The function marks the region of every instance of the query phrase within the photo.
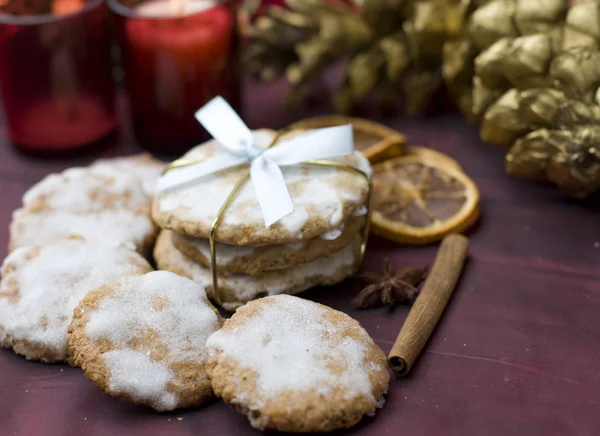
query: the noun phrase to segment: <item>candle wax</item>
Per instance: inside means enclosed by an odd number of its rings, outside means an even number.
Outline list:
[[[54,0],[52,3],[52,13],[56,15],[65,15],[73,13],[84,7],[85,0]]]
[[[232,19],[228,10],[223,7],[214,7],[213,1],[190,1],[186,3],[182,14],[175,9],[172,0],[158,0],[143,4],[135,10],[140,14],[155,17],[168,17],[174,19],[168,20],[151,20],[129,21],[127,28],[130,43],[150,57],[162,52],[164,58],[168,55],[173,61],[178,62],[178,66],[185,69],[196,68],[200,65],[207,71],[216,71],[221,63],[220,57],[227,56],[230,48]],[[191,15],[209,8],[204,14]]]
[[[146,2],[135,8],[136,13],[141,16],[148,17],[181,17],[210,9],[217,5],[211,0],[154,0]]]

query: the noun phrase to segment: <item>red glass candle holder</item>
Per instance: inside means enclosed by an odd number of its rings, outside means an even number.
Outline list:
[[[220,2],[209,0],[190,0],[186,3],[179,3],[180,10],[176,10],[177,4],[170,0],[159,0],[125,3],[114,0],[108,0],[109,7],[113,12],[117,37],[120,47],[125,86],[129,97],[135,134],[140,145],[152,152],[171,155],[179,154],[207,139],[208,135],[194,117],[194,113],[214,96],[221,95],[236,109],[240,109],[240,86],[236,11],[237,1]]]
[[[12,10],[0,9],[0,87],[10,138],[17,146],[30,151],[48,152],[68,150],[95,142],[110,133],[116,126],[114,110],[114,83],[112,79],[109,37],[106,21],[106,6],[103,0],[82,1],[78,4],[57,3],[44,15],[29,15],[32,2],[24,0],[10,0],[3,6],[12,6]]]

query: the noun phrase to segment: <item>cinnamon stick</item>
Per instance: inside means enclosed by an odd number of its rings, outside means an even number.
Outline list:
[[[408,315],[388,356],[388,363],[398,378],[407,374],[426,343],[439,320],[454,290],[463,268],[466,259],[468,244],[468,240],[464,235],[452,234],[445,237],[441,244],[433,266],[419,294]]]

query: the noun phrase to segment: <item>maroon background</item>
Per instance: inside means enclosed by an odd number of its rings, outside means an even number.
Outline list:
[[[347,433],[378,435],[473,434],[600,435],[600,198],[578,203],[564,198],[551,186],[528,183],[510,178],[503,173],[503,151],[480,143],[476,130],[464,124],[458,115],[444,115],[426,119],[388,118],[385,122],[405,132],[413,142],[438,149],[457,158],[481,188],[483,217],[471,235],[470,259],[461,282],[435,334],[409,376],[392,382],[386,405],[374,419],[368,419]],[[0,435],[195,435],[258,434],[236,410],[217,401],[201,409],[162,415],[110,397],[91,385],[78,369],[62,365],[48,365],[29,362],[3,349],[0,354]],[[117,155],[136,151],[125,119],[121,136],[111,139],[106,149],[85,158],[53,161],[33,159],[19,155],[8,143],[4,123],[0,118],[0,228],[7,229],[11,211],[17,207],[25,190],[49,172],[88,162],[99,155]],[[316,289],[303,295],[347,312],[358,319],[387,353],[409,310],[404,306],[391,313],[386,310],[356,311],[348,304],[355,292],[348,284],[328,289]],[[305,116],[328,110],[324,108],[283,111],[280,105],[284,83],[268,86],[251,86],[246,93],[246,119],[252,127],[279,127]],[[401,247],[372,236],[364,266],[365,270],[380,271],[385,258],[390,258],[396,266],[430,264],[437,247],[417,248]],[[6,230],[0,231],[0,257],[4,256],[8,236]]]

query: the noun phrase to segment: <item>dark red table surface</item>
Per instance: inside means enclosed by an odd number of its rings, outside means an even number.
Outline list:
[[[457,158],[481,189],[482,220],[471,233],[470,259],[460,283],[436,331],[408,377],[392,381],[385,408],[353,429],[348,434],[388,435],[596,435],[600,434],[600,198],[579,202],[566,199],[552,187],[515,180],[503,174],[503,151],[481,143],[475,129],[464,124],[458,115],[443,115],[424,119],[391,116],[380,120],[406,133],[412,142],[435,148]],[[78,368],[29,362],[6,350],[0,351],[0,435],[235,435],[258,434],[235,409],[216,401],[201,409],[162,414],[114,399],[92,386]],[[0,119],[0,230],[0,258],[5,256],[11,211],[18,207],[23,193],[46,174],[89,162],[99,156],[120,155],[137,151],[124,118],[121,133],[102,150],[82,158],[49,161],[25,157],[15,152],[7,140],[4,121]],[[349,306],[354,290],[348,284],[309,291],[304,296],[346,312],[359,320],[383,349],[388,352],[409,310],[404,306],[391,313],[387,310],[357,311]],[[284,83],[267,86],[250,86],[246,93],[245,118],[251,127],[281,127],[299,118],[329,111],[325,106],[284,111],[280,105]],[[405,248],[372,236],[363,269],[380,272],[385,258],[392,259],[394,266],[431,264],[437,247]]]

